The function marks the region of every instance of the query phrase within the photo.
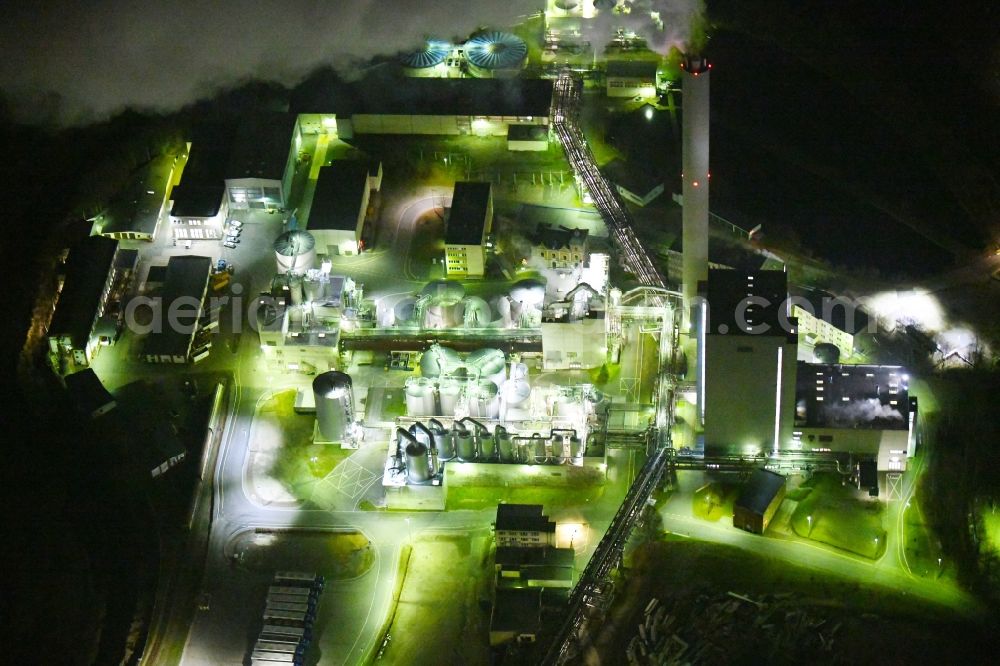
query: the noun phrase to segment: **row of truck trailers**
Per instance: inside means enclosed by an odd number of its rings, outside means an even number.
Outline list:
[[[263,626],[251,652],[251,666],[273,666],[283,664],[302,665],[312,638],[312,628],[315,620],[318,602],[325,583],[324,577],[314,573],[291,571],[279,571],[275,575],[272,583],[268,589],[263,617]]]

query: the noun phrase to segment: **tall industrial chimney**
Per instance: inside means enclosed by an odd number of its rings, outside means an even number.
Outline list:
[[[682,126],[683,156],[683,226],[682,235],[683,251],[682,290],[684,301],[684,331],[690,331],[692,318],[691,308],[698,293],[698,282],[706,280],[708,276],[709,154],[709,78],[711,65],[704,57],[696,55],[686,55],[683,64],[683,122]]]

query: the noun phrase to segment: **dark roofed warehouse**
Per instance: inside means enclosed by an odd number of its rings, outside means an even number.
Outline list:
[[[752,474],[734,505],[733,523],[735,527],[759,534],[763,534],[784,498],[785,492],[785,477],[777,473],[763,469],[757,469]]]

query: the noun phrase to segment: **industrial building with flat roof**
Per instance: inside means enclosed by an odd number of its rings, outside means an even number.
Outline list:
[[[187,363],[190,359],[194,337],[198,329],[213,263],[210,257],[181,255],[171,257],[168,262],[160,298],[158,302],[159,310],[154,317],[155,327],[146,340],[143,352],[144,360],[153,363]],[[181,299],[188,301],[187,305],[180,307]],[[176,308],[177,312],[172,318],[169,313]]]
[[[497,587],[542,587],[567,588],[572,586],[575,551],[571,548],[497,546],[495,554],[495,566],[497,573]]]
[[[301,140],[296,116],[290,113],[272,112],[246,116],[237,131],[231,155],[225,171],[225,181],[229,209],[279,209],[286,205],[290,191]]]
[[[173,189],[170,195],[171,202],[170,215],[174,222],[184,223],[194,221],[203,224],[207,221],[215,221],[224,216],[227,204],[225,181],[228,162],[233,148],[235,136],[234,127],[231,122],[212,122],[200,126],[193,131],[180,181]]]
[[[497,508],[497,514],[495,526],[495,536],[498,547],[508,546],[527,547],[554,546],[555,542],[555,523],[542,513],[544,508],[540,505],[500,504]]]
[[[72,360],[77,366],[85,367],[89,364],[98,343],[94,332],[96,323],[102,315],[114,274],[113,268],[118,250],[118,242],[109,238],[91,236],[84,239],[70,249],[65,266],[65,275],[52,318],[48,326],[47,337],[50,351],[60,359]]]
[[[651,97],[655,96],[658,64],[655,60],[632,60],[628,61],[612,60],[607,62],[606,77],[606,94],[610,97],[632,97],[636,96]]]
[[[371,192],[380,190],[382,174],[382,166],[380,162],[375,166],[365,162],[344,160],[335,162],[330,166],[320,168],[306,227],[315,239],[318,253],[329,255],[355,255],[363,249],[362,236],[371,198]]]
[[[447,276],[482,276],[485,271],[485,256],[487,239],[492,230],[493,212],[493,203],[491,183],[460,181],[455,183],[451,207],[445,223],[445,255]]]
[[[791,436],[795,391],[797,336],[794,321],[786,315],[787,299],[786,274],[780,271],[744,271],[711,269],[703,292],[706,297],[698,316],[699,353],[698,362],[699,401],[704,419],[706,455],[757,455],[781,449]]]
[[[751,475],[734,504],[733,526],[757,534],[764,534],[785,495],[785,477],[772,471],[763,469],[756,469]]]
[[[123,193],[110,204],[107,210],[95,219],[93,234],[121,241],[153,241],[157,233],[166,205],[166,197],[173,179],[175,167],[178,161],[178,156],[174,154],[164,154],[153,158],[149,163],[142,167]]]
[[[415,78],[376,73],[356,82],[318,82],[292,104],[301,115],[300,120],[304,131],[327,132],[334,130],[339,137],[350,139],[356,134],[413,134],[452,135],[465,134],[505,136],[511,124],[547,125],[552,103],[553,82],[549,80],[516,78],[506,79],[469,79]]]
[[[905,470],[908,458],[914,456],[916,440],[914,433],[918,405],[915,398],[908,394],[908,374],[900,366],[817,364],[798,362],[795,415],[792,449],[828,453],[846,453],[857,459],[875,459],[878,472],[900,472]]]

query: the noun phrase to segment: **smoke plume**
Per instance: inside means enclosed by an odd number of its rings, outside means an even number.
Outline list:
[[[844,402],[827,406],[825,410],[825,414],[829,425],[850,425],[864,423],[869,423],[880,420],[885,421],[903,421],[902,413],[890,405],[883,404],[876,398],[862,400],[853,400],[849,402]]]
[[[389,55],[418,46],[425,38],[462,38],[479,27],[508,27],[544,10],[544,0],[471,0],[460,3],[443,0],[342,0],[327,3],[303,0],[262,0],[237,4],[182,0],[166,3],[135,3],[118,0],[97,0],[85,3],[55,0],[45,3],[16,3],[6,7],[0,34],[5,53],[0,60],[0,89],[19,119],[40,123],[76,124],[108,116],[126,107],[168,111],[210,94],[217,89],[254,78],[294,85],[310,70],[329,63],[339,68],[355,67],[377,55]],[[648,11],[635,11],[625,18],[655,46],[682,39],[701,5],[697,0],[634,0],[659,10],[664,29],[652,27]]]

